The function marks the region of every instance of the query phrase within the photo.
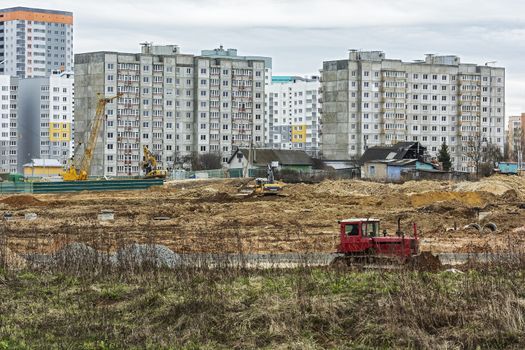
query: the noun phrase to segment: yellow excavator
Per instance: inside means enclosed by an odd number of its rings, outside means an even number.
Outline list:
[[[88,140],[82,154],[78,158],[76,152],[70,160],[66,170],[62,175],[63,181],[80,181],[87,180],[89,175],[90,167],[98,135],[105,116],[105,109],[106,105],[118,97],[122,96],[122,92],[112,97],[100,97],[100,94],[96,94],[99,98],[96,110],[96,114],[93,120]]]
[[[167,174],[167,170],[157,169],[157,161],[155,155],[150,151],[146,145],[143,145],[143,150],[144,156],[143,160],[142,167],[145,173],[145,179],[154,178],[166,178]]]
[[[274,169],[271,164],[267,164],[267,178],[256,178],[255,183],[254,194],[258,196],[275,195],[279,195],[282,191],[285,186],[285,184],[281,182],[275,180],[273,169]]]

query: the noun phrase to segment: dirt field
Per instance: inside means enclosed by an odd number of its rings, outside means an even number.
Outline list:
[[[338,238],[338,219],[353,217],[373,217],[382,219],[382,227],[394,234],[397,217],[402,216],[405,230],[411,233],[410,222],[418,223],[422,239],[422,249],[434,252],[475,252],[505,249],[511,243],[514,250],[525,248],[525,178],[513,176],[495,176],[476,182],[457,183],[424,181],[401,184],[383,184],[360,181],[327,181],[317,184],[296,184],[287,186],[282,197],[244,198],[238,195],[238,189],[245,180],[201,180],[167,183],[164,187],[141,191],[119,192],[86,192],[71,194],[0,197],[0,214],[11,212],[14,219],[0,223],[9,248],[14,252],[51,252],[72,241],[85,242],[100,249],[115,250],[118,245],[133,242],[165,244],[176,252],[331,252],[335,250]],[[472,229],[462,229],[465,225],[478,221],[478,211],[487,216],[481,222],[494,222],[498,228],[497,232],[481,234]],[[101,210],[114,210],[115,221],[98,222],[97,217]],[[31,221],[24,218],[25,213],[37,213],[37,219]]]

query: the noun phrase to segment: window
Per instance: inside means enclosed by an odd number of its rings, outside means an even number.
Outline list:
[[[345,225],[345,234],[351,236],[358,236],[359,234],[359,229],[358,224],[349,224]]]
[[[379,232],[379,223],[377,222],[363,222],[362,225],[362,235],[365,236],[373,237],[377,237]]]

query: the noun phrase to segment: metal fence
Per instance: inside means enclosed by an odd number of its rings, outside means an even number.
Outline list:
[[[327,179],[349,179],[359,177],[359,173],[355,169],[333,170],[299,170],[283,169],[285,170],[275,171],[275,178],[281,180],[288,182],[318,182]],[[234,169],[221,169],[198,171],[191,171],[175,170],[170,175],[170,179],[176,180],[195,179],[220,178],[239,178],[243,177],[243,169],[239,168]],[[252,168],[248,170],[248,177],[256,178],[268,176],[266,168]]]
[[[3,181],[5,182],[0,182],[0,193],[32,193],[33,189],[32,183],[20,182],[13,182]]]
[[[226,178],[231,177],[228,171],[224,169],[212,169],[214,170],[191,171],[178,170],[172,171],[171,176],[170,174],[170,179],[176,180],[195,179],[219,178]]]
[[[141,180],[121,180],[99,181],[82,181],[60,182],[4,182],[0,183],[0,193],[59,193],[85,191],[104,191],[127,190],[136,190],[145,189],[154,186],[162,186],[164,181],[163,179],[145,179]]]

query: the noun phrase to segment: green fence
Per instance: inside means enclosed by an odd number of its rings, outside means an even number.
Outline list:
[[[5,182],[0,182],[0,193],[32,193],[33,188],[31,183],[19,182],[13,182],[3,181]]]
[[[164,181],[163,179],[144,179],[142,180],[121,180],[99,181],[82,181],[60,182],[44,182],[22,183],[4,182],[0,183],[0,193],[62,193],[67,192],[90,191],[140,190],[155,186],[162,186]]]

